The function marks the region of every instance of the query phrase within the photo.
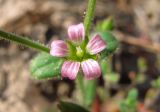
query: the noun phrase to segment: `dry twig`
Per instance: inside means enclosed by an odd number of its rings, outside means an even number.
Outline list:
[[[147,51],[158,54],[160,53],[160,44],[151,42],[147,42],[147,43],[142,41],[142,39],[127,35],[124,35],[123,33],[116,31],[118,32],[115,32],[117,39],[121,42],[122,42],[138,47],[140,47]]]

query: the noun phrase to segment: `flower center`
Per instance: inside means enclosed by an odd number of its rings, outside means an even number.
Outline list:
[[[84,54],[84,52],[81,48],[80,46],[78,47],[76,47],[76,55],[80,58],[82,58]]]
[[[91,55],[91,54],[87,52],[86,47],[82,45],[76,45],[69,41],[67,41],[69,50],[69,56],[66,58],[69,60],[77,61],[80,62],[87,59],[95,59],[96,61],[97,57],[96,55]]]

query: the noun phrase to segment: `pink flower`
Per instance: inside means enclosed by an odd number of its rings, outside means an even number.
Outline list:
[[[65,42],[61,40],[56,40],[51,43],[51,48],[52,48],[50,52],[51,55],[59,57],[63,57],[67,56],[68,50],[67,46]]]
[[[63,65],[61,71],[62,77],[67,77],[72,80],[74,80],[76,77],[81,67],[85,77],[89,80],[99,77],[101,74],[101,69],[98,63],[94,58],[96,55],[106,48],[106,43],[101,37],[99,34],[94,35],[89,41],[86,45],[85,48],[83,47],[82,46],[85,41],[85,32],[84,25],[81,23],[77,25],[73,25],[68,28],[68,32],[69,40],[72,44],[72,50],[71,48],[67,42],[60,40],[56,40],[52,42],[51,47],[50,53],[52,56],[61,57],[65,57],[66,60]],[[70,52],[72,52],[72,55],[70,55]]]
[[[70,39],[75,42],[80,43],[85,39],[85,32],[84,25],[81,23],[77,25],[73,25],[68,28],[68,33],[69,39]]]

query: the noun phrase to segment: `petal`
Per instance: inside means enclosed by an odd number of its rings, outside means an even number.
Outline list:
[[[80,43],[84,40],[85,36],[85,31],[83,23],[81,23],[77,25],[73,25],[69,26],[68,31],[68,35],[71,40],[77,43]]]
[[[99,77],[101,74],[101,70],[99,65],[98,62],[92,59],[88,59],[88,60],[83,61],[81,64],[83,72],[86,78],[89,80]]]
[[[61,71],[62,77],[67,77],[72,80],[74,80],[76,77],[78,73],[80,66],[80,62],[69,61],[65,61],[62,67]]]
[[[64,41],[60,40],[54,40],[51,44],[51,48],[50,53],[52,56],[63,57],[67,56],[68,50],[67,45]]]
[[[101,37],[99,34],[97,34],[93,37],[92,38],[87,45],[87,49],[90,54],[96,54],[100,52],[105,49],[107,44],[106,43]]]

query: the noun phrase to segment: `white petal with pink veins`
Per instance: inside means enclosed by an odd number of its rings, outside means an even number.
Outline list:
[[[61,71],[62,77],[67,77],[72,80],[74,80],[76,77],[78,73],[80,66],[80,62],[69,61],[65,61],[62,67]]]
[[[51,47],[50,54],[53,56],[59,57],[63,57],[67,56],[68,50],[67,45],[64,41],[60,40],[55,40],[51,43]]]
[[[94,38],[93,36],[87,45],[87,51],[91,54],[96,54],[100,52],[105,49],[107,44],[106,43],[101,37],[99,34],[95,34],[97,35],[94,35]]]
[[[83,72],[86,78],[89,80],[99,77],[101,74],[101,70],[99,65],[98,62],[92,59],[88,59],[88,60],[83,61],[81,64]]]
[[[85,35],[85,31],[83,23],[81,23],[77,25],[73,25],[69,26],[68,31],[68,33],[69,39],[77,43],[82,43],[83,39],[84,41]]]

